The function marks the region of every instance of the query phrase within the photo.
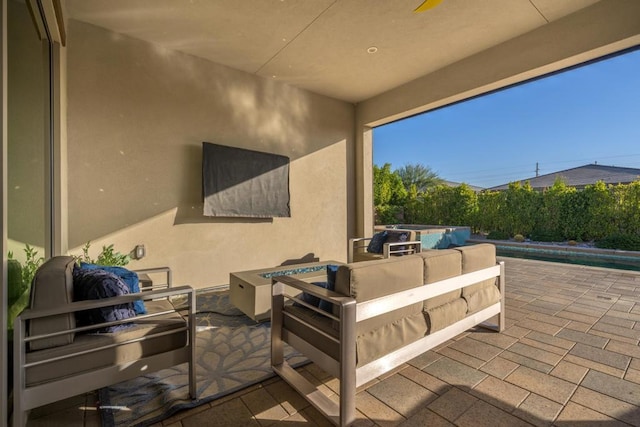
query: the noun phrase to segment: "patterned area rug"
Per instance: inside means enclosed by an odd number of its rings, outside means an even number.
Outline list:
[[[187,364],[182,364],[101,389],[99,393],[102,426],[140,426],[152,424],[168,417],[181,410],[195,407],[275,376],[270,367],[270,326],[269,322],[257,324],[229,303],[228,293],[209,292],[197,295],[197,307],[196,364],[198,400],[193,402],[189,397],[187,380],[188,372]],[[297,367],[306,363],[306,359],[289,346],[285,354],[290,363]]]

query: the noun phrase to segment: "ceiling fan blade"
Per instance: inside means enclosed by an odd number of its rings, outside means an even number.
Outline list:
[[[425,0],[422,4],[415,9],[414,12],[423,12],[425,11],[433,8],[440,4],[443,0]]]

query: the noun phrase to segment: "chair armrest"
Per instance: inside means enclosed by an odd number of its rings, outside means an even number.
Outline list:
[[[25,309],[18,317],[24,320],[46,317],[76,312],[91,309],[105,307],[122,304],[139,300],[148,300],[166,298],[181,295],[191,295],[196,291],[190,286],[181,286],[166,290],[158,290],[141,293],[130,294],[113,297],[94,300],[78,301],[52,308],[42,309]]]
[[[138,274],[147,274],[166,273],[166,284],[156,285],[152,285],[150,288],[146,287],[140,290],[154,289],[159,288],[159,289],[172,288],[172,272],[170,267],[155,267],[153,268],[148,268],[132,270],[134,272]]]
[[[364,237],[362,238],[350,238],[348,242],[348,263],[352,263],[354,259],[354,253],[357,251],[355,250],[368,247],[362,243],[372,240],[372,237]]]
[[[407,241],[405,242],[401,242],[385,243],[383,246],[383,254],[384,258],[389,258],[390,255],[397,254],[401,254],[408,255],[421,252],[422,248],[421,245],[421,241]],[[394,248],[399,246],[403,246],[406,248],[401,250],[394,250]]]
[[[272,279],[272,299],[277,297],[275,285],[279,283],[299,290],[317,297],[332,304],[340,306],[352,303],[355,303],[355,299],[337,292],[328,290],[303,281],[291,276],[278,276],[273,278]],[[337,320],[339,319],[331,314],[310,305],[302,301],[296,301],[306,307],[327,317]],[[293,299],[293,297],[282,292],[281,295],[289,299]]]
[[[39,339],[63,335],[73,332],[82,332],[120,324],[131,323],[141,320],[155,317],[166,313],[188,310],[188,316],[183,316],[189,325],[195,321],[195,290],[190,286],[181,286],[167,290],[150,291],[142,293],[130,294],[94,300],[78,301],[63,305],[59,307],[43,309],[26,309],[15,320],[16,326],[19,322],[20,327],[14,329],[14,342],[19,344]],[[186,306],[176,307],[172,310],[142,315],[120,320],[67,329],[52,333],[36,336],[19,336],[25,333],[26,320],[42,318],[92,309],[117,305],[132,302],[138,299],[147,300],[173,297],[180,295],[187,296]]]

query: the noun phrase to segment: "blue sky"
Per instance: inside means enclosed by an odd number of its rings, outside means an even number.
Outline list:
[[[483,187],[490,187],[535,176],[536,161],[541,175],[596,162],[605,165],[640,168],[640,49],[631,52],[570,70],[373,129],[373,163],[380,166],[390,162],[393,170],[408,164],[419,163],[429,167],[445,180],[466,183]]]

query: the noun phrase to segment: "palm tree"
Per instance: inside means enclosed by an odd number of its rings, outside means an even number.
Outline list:
[[[444,181],[437,174],[428,167],[420,164],[406,164],[406,165],[394,171],[401,177],[403,184],[409,192],[413,184],[418,192],[424,192],[429,188],[443,183]]]

